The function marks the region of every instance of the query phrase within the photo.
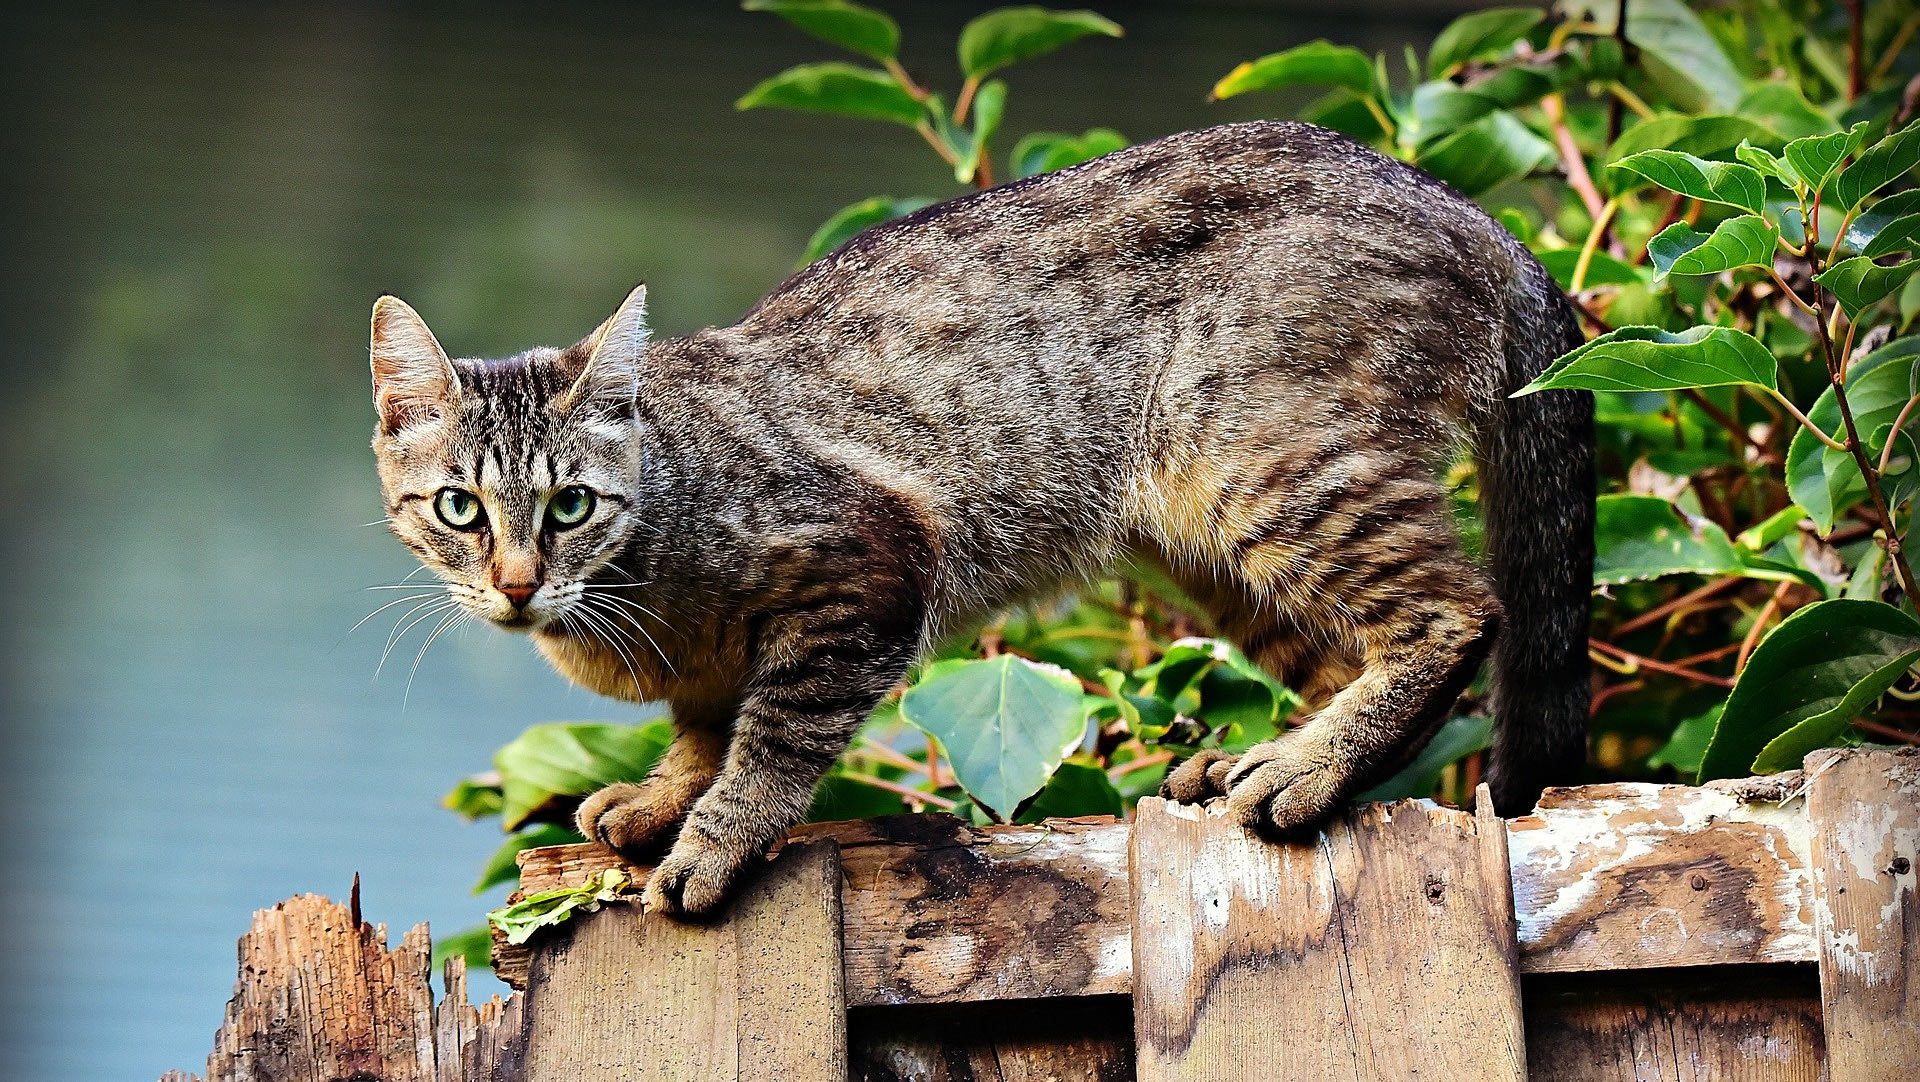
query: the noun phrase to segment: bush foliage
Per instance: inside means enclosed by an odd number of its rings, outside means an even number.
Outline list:
[[[1793,768],[1808,750],[1844,742],[1917,742],[1920,640],[1908,539],[1920,460],[1912,429],[1920,393],[1920,335],[1907,335],[1920,306],[1920,201],[1913,2],[1846,5],[1816,0],[1563,0],[1553,8],[1490,8],[1453,21],[1422,56],[1386,57],[1319,40],[1246,61],[1209,88],[1213,100],[1303,86],[1324,92],[1298,114],[1416,165],[1476,199],[1533,249],[1574,300],[1592,336],[1528,387],[1594,390],[1600,451],[1591,776],[1694,781]],[[1138,570],[1003,618],[931,660],[881,708],[815,797],[816,819],[941,809],[982,822],[1118,812],[1156,788],[1170,763],[1201,748],[1241,749],[1282,732],[1299,700],[1190,615],[1172,586]],[[1127,145],[1118,131],[1029,132],[996,159],[1008,91],[1002,71],[1062,47],[1091,48],[1122,29],[1097,13],[1014,6],[971,21],[957,41],[958,85],[950,96],[910,76],[896,57],[902,31],[887,14],[841,0],[748,0],[747,10],[768,13],[858,59],[802,65],[768,78],[737,103],[866,118],[912,131],[969,187],[1065,167]],[[498,816],[510,836],[476,889],[512,879],[517,849],[573,839],[565,814],[580,795],[608,781],[641,779],[671,733],[660,721],[645,725],[540,725],[498,752],[493,773],[461,783],[446,803],[467,817]],[[1479,777],[1491,723],[1473,692],[1421,756],[1367,798],[1425,795],[1463,803]],[[820,226],[801,262],[823,255],[860,230],[952,194],[862,197]],[[1452,474],[1470,541],[1474,478],[1465,464]],[[485,956],[481,936],[458,945]]]

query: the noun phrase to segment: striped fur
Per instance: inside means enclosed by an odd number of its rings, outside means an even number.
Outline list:
[[[1592,519],[1591,398],[1573,392],[1506,398],[1577,338],[1566,301],[1530,254],[1472,203],[1406,166],[1313,126],[1265,121],[1182,134],[932,208],[866,232],[780,286],[734,326],[646,344],[638,295],[583,344],[495,361],[454,361],[442,394],[417,403],[443,354],[410,310],[376,327],[377,454],[397,533],[485,616],[499,618],[501,566],[537,568],[540,587],[524,615],[540,648],[569,678],[610,696],[670,701],[681,736],[649,782],[596,793],[579,811],[583,831],[629,853],[667,852],[648,889],[650,901],[676,913],[712,910],[743,865],[803,814],[814,783],[927,645],[1004,607],[1087,579],[1126,554],[1159,561],[1258,662],[1306,690],[1320,709],[1306,726],[1237,760],[1195,759],[1171,774],[1167,794],[1186,801],[1221,795],[1244,824],[1275,832],[1307,825],[1418,750],[1491,651],[1502,727],[1494,769],[1498,803],[1511,812],[1578,763],[1586,708],[1584,647]],[[1464,444],[1481,462],[1492,556],[1489,574],[1462,556],[1438,472]],[[504,524],[500,538],[445,529],[419,494],[473,484]],[[562,534],[541,531],[536,508],[557,487],[578,482],[604,494],[592,521]],[[604,595],[598,620],[579,611]]]

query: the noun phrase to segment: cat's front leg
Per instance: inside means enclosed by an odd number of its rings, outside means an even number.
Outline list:
[[[649,861],[661,855],[699,797],[710,788],[723,767],[735,708],[731,701],[720,705],[673,703],[675,738],[643,783],[619,783],[602,788],[583,801],[575,815],[576,828],[588,839],[598,841],[636,861]]]
[[[899,682],[918,650],[921,620],[917,603],[910,617],[900,610],[899,597],[883,597],[878,603],[895,611],[846,613],[835,619],[816,611],[782,618],[763,635],[762,663],[740,707],[725,765],[711,787],[697,801],[668,857],[656,868],[645,890],[646,906],[676,915],[705,915],[719,906],[744,868],[805,815],[816,785],[883,697]]]

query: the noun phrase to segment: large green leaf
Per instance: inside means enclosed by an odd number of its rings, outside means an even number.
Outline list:
[[[1876,458],[1884,444],[1873,445],[1874,434],[1890,427],[1914,391],[1916,379],[1920,377],[1920,335],[1894,340],[1850,365],[1847,377],[1847,397],[1870,458]],[[1789,447],[1785,470],[1790,495],[1823,534],[1832,529],[1839,515],[1866,497],[1865,486],[1851,453],[1832,449],[1803,428],[1797,428]],[[1808,412],[1808,418],[1836,439],[1844,436],[1844,425],[1833,389],[1829,385]]]
[[[1920,188],[1897,193],[1875,203],[1853,217],[1839,243],[1839,247],[1872,258],[1893,252],[1912,250],[1920,224]]]
[[[1643,270],[1613,257],[1604,252],[1596,250],[1590,255],[1583,288],[1608,285],[1623,285],[1639,283],[1646,279]],[[1581,250],[1573,246],[1536,252],[1536,257],[1563,289],[1572,289],[1572,275],[1578,264]]]
[[[915,128],[923,121],[925,111],[921,103],[888,73],[841,63],[834,62],[796,66],[761,82],[736,102],[736,109],[773,107],[887,121]]]
[[[1086,709],[1078,680],[1065,670],[1005,654],[986,660],[956,659],[934,663],[902,699],[901,716],[942,743],[958,782],[976,802],[1005,821],[1022,801],[1040,789],[1072,748],[1078,745],[1086,730]]]
[[[1123,799],[1105,771],[1096,766],[1067,762],[1058,768],[1040,793],[1018,817],[1019,822],[1036,823],[1049,818],[1064,818],[1093,815],[1120,815],[1124,813]]]
[[[1676,334],[1652,326],[1629,326],[1605,334],[1564,355],[1515,396],[1555,388],[1621,391],[1669,390],[1742,384],[1775,387],[1778,368],[1774,357],[1761,342],[1739,329],[1701,325]]]
[[[472,889],[474,894],[479,894],[499,884],[516,881],[519,873],[517,855],[527,849],[579,843],[586,840],[574,830],[551,824],[540,824],[520,833],[509,836],[490,858]]]
[[[1874,192],[1911,171],[1920,159],[1920,121],[1886,137],[1864,152],[1840,174],[1834,185],[1835,200],[1843,210],[1852,210]]]
[[[859,233],[875,225],[898,218],[931,204],[933,200],[921,197],[901,199],[882,196],[862,200],[840,210],[818,228],[810,239],[800,262],[803,266],[831,252]]]
[[[1695,111],[1733,108],[1741,97],[1744,81],[1710,30],[1682,0],[1633,0],[1627,7],[1627,38],[1633,43],[1645,74],[1682,108]],[[1603,33],[1612,33],[1620,6],[1613,0],[1563,0],[1562,9],[1584,13]]]
[[[1448,720],[1416,757],[1398,772],[1379,784],[1355,796],[1357,802],[1384,801],[1432,796],[1445,767],[1469,754],[1486,749],[1492,745],[1493,718],[1461,716]]]
[[[449,958],[458,957],[464,960],[470,972],[478,972],[491,967],[491,932],[487,925],[483,924],[434,939],[430,967],[438,972]]]
[[[1700,780],[1744,775],[1750,772],[1771,773],[1797,766],[1806,753],[1831,743],[1870,703],[1884,693],[1920,655],[1920,622],[1881,601],[1835,599],[1815,603],[1795,612],[1760,642],[1736,682],[1699,769]]]
[[[1545,11],[1531,7],[1508,7],[1487,9],[1463,15],[1447,26],[1434,40],[1428,56],[1428,73],[1430,78],[1439,78],[1468,61],[1489,57],[1504,51],[1522,38],[1545,17]]]
[[[1608,151],[1605,160],[1610,163],[1648,149],[1667,149],[1703,158],[1729,158],[1743,141],[1760,148],[1778,147],[1781,139],[1768,129],[1745,117],[1724,115],[1701,115],[1695,116],[1667,114],[1649,118],[1625,130]]]
[[[1663,149],[1650,149],[1611,163],[1610,171],[1635,175],[1669,190],[1700,200],[1733,206],[1757,214],[1764,208],[1766,189],[1765,179],[1758,170],[1744,164],[1708,161],[1685,153]],[[1625,191],[1630,187],[1615,183],[1616,191]]]
[[[1055,50],[1071,42],[1090,35],[1123,36],[1119,25],[1090,10],[1056,11],[1033,5],[993,10],[975,18],[963,28],[958,44],[959,65],[968,78],[977,80],[1014,63]]]
[[[638,726],[600,723],[550,723],[533,726],[496,752],[493,759],[502,781],[502,818],[504,830],[518,830],[532,813],[556,797],[583,796],[611,783],[643,780],[672,738],[672,727],[663,721]]]
[[[1847,259],[1833,265],[1815,277],[1814,281],[1831,292],[1850,318],[1900,290],[1920,263],[1910,259],[1891,266],[1881,266],[1870,257],[1862,255]]]
[[[1212,98],[1225,99],[1241,94],[1283,86],[1322,85],[1343,87],[1363,96],[1376,94],[1376,69],[1371,59],[1359,50],[1320,40],[1239,64],[1212,89]]]
[[[1825,134],[1837,130],[1838,126],[1832,117],[1812,104],[1797,87],[1787,82],[1766,81],[1751,84],[1743,95],[1735,111],[1739,115],[1760,120],[1785,139]]]
[[[1016,143],[1010,156],[1013,177],[1020,178],[1068,167],[1126,147],[1129,141],[1119,132],[1105,128],[1093,128],[1079,136],[1062,133],[1038,132],[1029,134]]]
[[[900,31],[896,22],[884,13],[843,0],[744,0],[743,10],[768,12],[778,15],[808,34],[876,61],[884,61],[896,57],[900,40]]]
[[[1622,494],[1599,496],[1596,507],[1594,583],[1604,585],[1651,579],[1679,573],[1729,574],[1741,571],[1741,559],[1722,527],[1703,518],[1691,520],[1669,501],[1658,497]]]
[[[1744,266],[1771,266],[1778,233],[1775,225],[1759,215],[1741,215],[1721,221],[1710,234],[1701,234],[1685,221],[1675,222],[1648,242],[1648,254],[1661,278],[1669,274],[1714,274]]]
[[[1510,112],[1496,111],[1455,131],[1420,151],[1415,164],[1467,195],[1475,196],[1507,181],[1523,177],[1555,158],[1554,146],[1528,128]]]
[[[1716,704],[1703,713],[1683,720],[1674,728],[1668,742],[1648,758],[1648,766],[1653,768],[1670,767],[1685,776],[1696,776],[1724,707],[1724,702]]]
[[[1868,124],[1862,120],[1847,131],[1796,139],[1786,144],[1782,151],[1782,157],[1797,177],[1812,193],[1821,190],[1840,168],[1845,158],[1856,150],[1864,139]]]

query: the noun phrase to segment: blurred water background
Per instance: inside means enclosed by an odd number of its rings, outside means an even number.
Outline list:
[[[454,352],[492,354],[580,337],[643,277],[660,333],[730,321],[784,274],[820,220],[864,195],[954,195],[952,178],[908,132],[819,117],[732,110],[731,101],[766,74],[833,53],[773,19],[716,2],[376,5],[11,5],[0,17],[4,355],[0,655],[5,866],[0,872],[0,1078],[22,1082],[138,1080],[202,1063],[234,978],[234,944],[254,909],[306,890],[343,898],[358,871],[369,920],[455,932],[499,900],[466,889],[500,836],[438,808],[441,793],[529,723],[566,718],[642,719],[650,712],[595,699],[549,673],[525,640],[476,628],[438,642],[408,683],[420,628],[373,677],[390,621],[347,630],[385,598],[363,588],[407,575],[412,559],[373,522],[381,512],[367,448],[366,311],[383,289],[408,297]],[[1390,52],[1433,33],[1456,3],[1093,3],[1128,29],[1123,41],[1091,40],[1006,74],[1013,90],[1000,152],[1021,132],[1113,126],[1135,140],[1220,121],[1288,112],[1300,98],[1205,103],[1206,89],[1238,61],[1322,36]],[[957,28],[989,4],[896,2],[910,70],[950,85]]]

